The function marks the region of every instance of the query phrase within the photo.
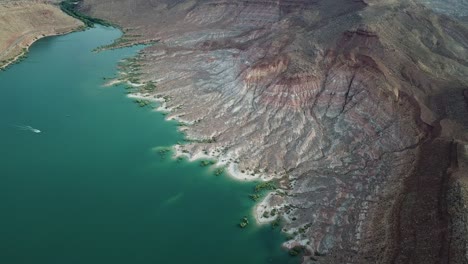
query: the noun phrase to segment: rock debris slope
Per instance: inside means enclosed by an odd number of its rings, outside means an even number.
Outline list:
[[[442,12],[438,1],[281,0],[193,1],[146,0],[83,0],[78,7],[82,12],[122,25],[126,33],[120,45],[158,41],[139,55],[137,65],[129,68],[127,74],[137,73],[144,82],[155,82],[157,88],[140,91],[147,96],[163,97],[172,116],[188,124],[185,131],[189,137],[198,140],[177,148],[193,155],[204,152],[227,160],[242,178],[253,178],[252,174],[277,181],[280,188],[269,195],[255,209],[259,221],[265,222],[282,218],[283,230],[292,236],[286,247],[304,246],[307,252],[302,261],[307,263],[467,263],[465,190],[468,155],[468,99],[468,27],[460,9],[455,17],[451,12]],[[466,2],[458,1],[460,8],[466,7]]]

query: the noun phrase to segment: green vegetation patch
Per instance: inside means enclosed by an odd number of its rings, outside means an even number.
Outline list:
[[[277,188],[276,183],[273,181],[269,181],[267,182],[262,182],[256,185],[254,189],[254,191],[257,193],[266,190],[276,190]]]
[[[294,247],[288,251],[289,255],[292,256],[297,256],[304,252],[304,247],[302,246],[296,246]]]
[[[193,143],[216,143],[216,138],[214,137],[207,139],[188,139],[190,138],[185,139],[186,142]],[[167,101],[165,97],[164,99]]]
[[[154,81],[150,81],[148,82],[144,85],[143,90],[150,91],[154,91],[156,87],[156,85]]]
[[[204,167],[216,164],[216,161],[212,160],[203,160],[200,162],[200,166],[203,167]]]
[[[273,229],[277,229],[275,228],[280,227],[281,223],[281,221],[280,217],[277,217],[271,224],[271,228]]]
[[[150,101],[147,100],[137,99],[133,101],[141,107],[145,107],[151,104]]]
[[[95,23],[100,24],[106,26],[113,26],[112,24],[104,20],[88,16],[82,13],[77,11],[76,8],[78,4],[78,1],[74,0],[65,0],[60,3],[60,7],[62,11],[71,16],[82,21],[87,27],[93,27]]]
[[[223,167],[219,168],[217,168],[214,173],[216,175],[214,176],[219,176],[223,174],[225,170],[225,168]]]
[[[161,158],[161,159],[165,159],[168,153],[169,154],[171,152],[171,148],[167,147],[168,148],[158,148],[158,150],[157,151]]]
[[[245,216],[244,216],[239,224],[240,229],[241,228],[244,228],[248,226],[249,222],[247,217]]]
[[[261,182],[257,184],[254,188],[254,193],[249,195],[249,198],[252,200],[256,202],[263,196],[263,192],[266,191],[276,190],[277,188],[276,182],[274,181],[270,181],[266,182]],[[277,210],[275,209],[274,209],[275,211]],[[272,216],[274,215],[273,213]]]
[[[253,200],[253,201],[257,201],[262,197],[261,194],[256,194],[258,193],[249,195],[249,198]]]

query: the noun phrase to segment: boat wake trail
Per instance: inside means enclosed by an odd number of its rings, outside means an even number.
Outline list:
[[[40,133],[42,132],[38,129],[34,128],[30,126],[16,125],[13,126],[20,130],[29,131],[35,133]]]

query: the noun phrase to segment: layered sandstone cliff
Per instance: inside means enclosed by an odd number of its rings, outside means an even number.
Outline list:
[[[283,231],[294,237],[284,245],[291,248],[299,244],[308,250],[303,262],[337,263],[467,263],[466,179],[468,156],[468,112],[466,94],[468,87],[468,26],[463,21],[463,12],[456,16],[450,16],[431,1],[419,2],[412,1],[290,0],[240,0],[232,1],[210,0],[83,0],[78,7],[82,12],[122,25],[127,35],[121,45],[151,41],[160,41],[156,45],[146,48],[138,57],[138,64],[128,68],[129,74],[138,74],[143,81],[155,83],[157,87],[139,91],[147,96],[164,98],[171,114],[187,124],[185,133],[197,141],[176,148],[192,154],[207,153],[225,160],[244,178],[249,179],[259,175],[277,181],[280,187],[255,208],[259,221],[282,219]]]

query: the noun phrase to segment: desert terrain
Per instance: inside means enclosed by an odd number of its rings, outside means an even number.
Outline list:
[[[43,37],[48,36],[67,33],[72,31],[83,25],[83,23],[63,13],[57,5],[56,1],[10,0],[0,2],[0,69],[11,63],[26,52],[28,47],[36,40]]]
[[[283,246],[289,250],[302,251],[302,263],[406,263],[411,264],[468,263],[468,192],[468,13],[466,1],[372,0],[232,0],[83,0],[76,3],[75,10],[120,26],[125,34],[113,47],[150,43],[137,57],[122,63],[120,79],[134,85],[134,97],[162,101],[169,118],[178,120],[191,143],[174,146],[178,154],[193,157],[210,156],[222,161],[239,180],[269,180],[272,191],[253,209],[258,222],[280,224],[288,239]],[[0,53],[6,62],[39,36],[70,30],[79,26],[78,22],[60,13],[57,7],[41,2],[16,2],[0,5],[0,18],[9,21],[25,16],[27,22],[0,23]]]
[[[123,67],[123,78],[144,84],[137,95],[164,100],[165,109],[170,110],[169,118],[179,119],[184,125],[183,129],[193,143],[176,146],[179,153],[191,156],[209,155],[225,161],[237,178],[248,180],[260,178],[273,181],[278,186],[254,209],[259,223],[281,222],[284,232],[291,238],[283,245],[290,249],[301,247],[306,251],[303,263],[467,263],[466,166],[468,154],[468,96],[468,36],[466,1],[347,1],[343,0],[233,1],[206,0],[178,1],[152,0],[83,0],[77,6],[78,10],[121,26],[126,34],[116,46],[154,41],[158,44],[146,48],[137,58]]]

